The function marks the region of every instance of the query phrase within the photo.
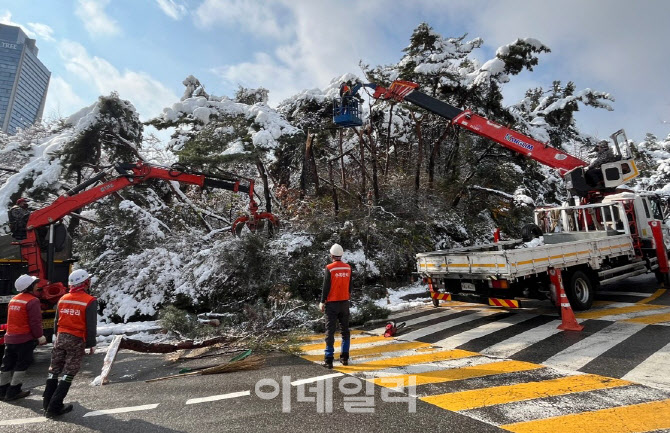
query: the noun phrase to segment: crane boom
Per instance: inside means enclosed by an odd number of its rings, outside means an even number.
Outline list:
[[[569,190],[578,196],[584,196],[594,191],[615,189],[638,175],[638,170],[627,149],[624,153],[620,147],[628,144],[614,141],[615,150],[618,155],[618,161],[602,165],[603,185],[588,185],[585,179],[585,168],[589,166],[587,162],[564,151],[546,144],[478,115],[469,110],[463,110],[419,91],[417,83],[397,79],[387,88],[374,83],[358,83],[352,87],[351,95],[355,95],[361,87],[367,87],[374,90],[372,98],[400,102],[406,101],[447,119],[452,125],[457,125],[478,135],[492,140],[504,147],[557,170],[567,180]],[[334,123],[345,127],[360,126],[362,122],[358,115],[358,101],[350,95],[347,103],[343,97],[341,103],[334,106]]]

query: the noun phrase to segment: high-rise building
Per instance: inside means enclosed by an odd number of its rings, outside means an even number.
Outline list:
[[[35,40],[29,38],[19,27],[0,24],[0,130],[13,135],[18,128],[24,128],[40,120],[43,113],[50,76],[50,72],[37,57],[38,51]]]

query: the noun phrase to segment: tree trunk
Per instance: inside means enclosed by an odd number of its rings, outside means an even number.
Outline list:
[[[369,127],[366,131],[368,138],[370,147],[372,167],[373,199],[373,204],[376,205],[379,203],[379,191],[377,169],[377,156],[376,143],[372,136],[371,127]]]
[[[359,133],[360,156],[361,176],[361,196],[364,201],[366,196],[367,186],[365,168],[365,158],[364,147],[365,149],[364,141]]]
[[[305,150],[300,181],[301,198],[304,198],[305,195],[318,193],[319,185],[317,169],[312,149],[314,135],[308,132],[307,135],[307,139],[305,145]]]
[[[333,166],[332,161],[328,161],[329,171],[329,179],[332,186],[332,192],[334,208],[334,214],[337,216],[339,212],[339,206],[337,193],[337,189],[334,182],[333,173]]]
[[[431,190],[433,188],[435,163],[438,155],[441,143],[446,137],[448,133],[448,126],[445,130],[436,141],[433,145],[433,149],[429,158],[428,169],[428,186]]]
[[[421,170],[423,155],[423,147],[422,126],[422,122],[416,120],[415,127],[417,135],[417,159],[415,175],[415,182],[414,189],[418,192],[420,185]]]
[[[345,168],[344,160],[343,145],[343,131],[342,127],[339,131],[339,142],[340,162],[341,178],[342,188],[346,190],[347,188]]]
[[[389,119],[387,129],[386,142],[385,157],[384,172],[384,176],[387,177],[389,168],[390,160],[390,150],[391,130],[393,111],[394,105],[391,105],[389,112]],[[394,154],[397,165],[397,149],[394,145]]]
[[[256,164],[258,171],[263,183],[264,189],[264,195],[266,212],[271,213],[272,211],[272,204],[270,190],[267,173],[262,162],[258,156],[256,156]]]

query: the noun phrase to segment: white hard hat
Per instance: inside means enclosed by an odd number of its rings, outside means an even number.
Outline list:
[[[83,283],[87,280],[91,278],[91,276],[85,269],[79,269],[72,272],[69,276],[68,282],[69,286],[77,286]]]
[[[330,254],[333,256],[337,257],[341,257],[342,256],[344,252],[342,247],[338,244],[333,244],[331,248],[330,249]]]
[[[24,274],[19,277],[15,282],[15,287],[17,291],[21,292],[25,290],[31,286],[35,281],[39,280],[40,279],[34,276]]]

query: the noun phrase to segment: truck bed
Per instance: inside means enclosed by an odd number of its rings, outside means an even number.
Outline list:
[[[631,236],[613,231],[605,232],[578,232],[545,234],[545,245],[526,248],[517,248],[523,245],[522,240],[510,241],[452,250],[443,250],[417,254],[417,270],[420,274],[437,275],[443,278],[485,278],[491,276],[512,279],[547,271],[551,267],[565,267],[589,263],[593,269],[599,269],[603,258],[622,256],[635,256]]]

